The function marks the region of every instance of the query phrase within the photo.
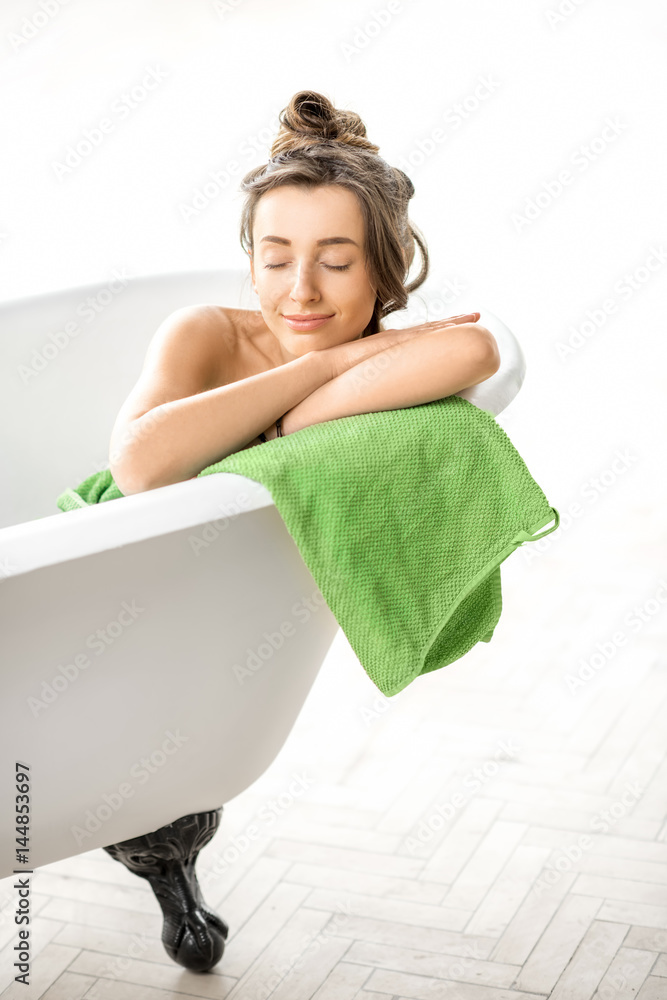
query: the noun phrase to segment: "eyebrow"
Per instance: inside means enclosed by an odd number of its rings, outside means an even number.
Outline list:
[[[348,237],[340,236],[319,239],[316,243],[317,246],[340,244],[351,244],[358,247],[357,242]],[[291,240],[281,237],[272,235],[268,235],[261,238],[260,242],[271,242],[286,245],[291,245]]]

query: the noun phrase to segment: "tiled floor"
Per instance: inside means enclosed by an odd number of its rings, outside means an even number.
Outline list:
[[[233,1000],[484,1000],[667,1000],[667,664],[664,602],[649,603],[660,584],[666,533],[650,508],[631,512],[631,533],[616,530],[614,547],[603,543],[616,521],[610,505],[548,538],[531,558],[525,546],[502,565],[504,611],[493,639],[450,666],[415,682],[397,697],[385,700],[369,680],[340,633],[284,750],[260,781],[224,808],[221,828],[199,857],[198,870],[206,899],[231,926],[224,958],[210,974],[190,974],[168,959],[160,942],[161,914],[149,887],[100,850],[44,867],[35,875],[32,986],[12,984],[11,949],[15,941],[9,880],[0,883],[1,1000],[156,1000],[224,997]],[[605,653],[588,678],[585,667],[600,643]],[[307,787],[297,795],[285,793],[296,773]],[[645,608],[641,627],[629,624],[635,607]],[[620,628],[629,638],[621,648],[611,641]],[[262,836],[242,839],[254,822]]]

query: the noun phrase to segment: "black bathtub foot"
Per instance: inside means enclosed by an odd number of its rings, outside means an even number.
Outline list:
[[[207,972],[221,960],[229,927],[217,914],[207,908],[202,896],[195,872],[195,864],[199,852],[218,830],[222,812],[221,807],[217,810],[184,816],[150,833],[108,846],[103,849],[134,873],[148,880],[161,907],[164,918],[162,941],[167,952],[173,960],[191,971]]]

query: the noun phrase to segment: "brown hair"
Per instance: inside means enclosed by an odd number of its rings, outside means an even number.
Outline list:
[[[423,284],[429,272],[429,255],[424,238],[408,217],[408,203],[416,191],[412,182],[402,170],[391,166],[378,155],[380,149],[368,139],[364,123],[356,113],[336,108],[325,95],[305,90],[296,93],[280,114],[280,130],[273,143],[268,163],[250,170],[242,179],[240,189],[246,196],[241,215],[240,234],[241,245],[246,253],[253,250],[252,233],[256,206],[262,194],[278,186],[289,184],[310,187],[335,184],[346,188],[356,195],[364,220],[365,242],[364,251],[369,277],[377,292],[373,315],[362,336],[372,335],[382,329],[381,318],[406,307],[409,294]],[[415,244],[420,248],[421,271],[409,284],[405,283],[415,255]]]

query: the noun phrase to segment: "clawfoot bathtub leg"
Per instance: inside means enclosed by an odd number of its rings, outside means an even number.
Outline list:
[[[195,872],[195,864],[199,852],[218,830],[223,807],[217,810],[184,816],[150,833],[107,846],[103,849],[134,873],[148,880],[162,909],[164,918],[162,941],[167,952],[174,961],[192,971],[204,972],[209,970],[221,960],[229,927],[217,914],[207,908],[202,896]]]

